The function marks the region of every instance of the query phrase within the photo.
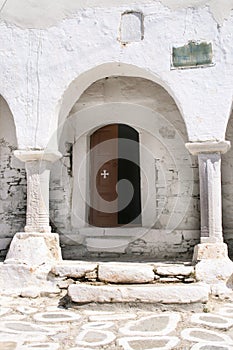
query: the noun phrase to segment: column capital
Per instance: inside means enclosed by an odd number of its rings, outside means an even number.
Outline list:
[[[230,149],[231,145],[230,141],[220,140],[222,141],[212,141],[194,142],[190,142],[185,144],[185,145],[189,152],[193,155],[197,155],[203,153],[218,153],[222,154],[227,152]]]
[[[47,161],[52,163],[56,161],[62,157],[62,155],[59,151],[41,150],[15,150],[14,153],[15,157],[24,162],[35,161]]]

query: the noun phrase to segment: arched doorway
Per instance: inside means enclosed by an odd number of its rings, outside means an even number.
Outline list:
[[[17,141],[16,130],[13,115],[6,100],[0,95],[0,220],[1,224],[0,239],[0,260],[5,258],[8,248],[12,238],[16,232],[21,232],[25,226],[26,208],[26,180],[25,165],[14,157],[13,153],[17,148]]]
[[[91,136],[90,141],[90,189],[91,203],[89,211],[89,223],[94,226],[103,227],[114,227],[126,225],[141,225],[141,202],[140,179],[139,148],[139,135],[137,131],[128,125],[122,124],[112,124],[103,127],[94,132]]]
[[[53,170],[51,178],[51,208],[55,230],[62,233],[61,240],[64,245],[63,254],[68,259],[92,257],[100,256],[104,258],[119,258],[118,254],[129,257],[140,254],[145,257],[152,257],[160,258],[169,257],[173,258],[177,256],[179,249],[179,257],[191,257],[193,253],[193,248],[199,241],[198,169],[197,159],[190,156],[184,144],[188,141],[185,124],[175,102],[162,87],[147,79],[132,77],[111,76],[94,82],[82,95],[73,106],[63,128],[63,134],[60,139],[60,150],[65,156],[60,162],[62,167],[62,171]],[[111,125],[129,125],[139,137],[138,147],[140,152],[140,182],[136,188],[140,188],[141,209],[138,221],[134,222],[138,215],[131,219],[121,223],[115,218],[115,222],[103,223],[103,217],[99,224],[90,220],[90,208],[94,207],[93,202],[91,183],[96,177],[91,177],[91,144],[90,140],[96,131]],[[100,174],[103,183],[109,172],[107,168],[102,168]],[[113,212],[118,213],[118,206],[119,196],[114,196],[117,201],[117,208],[113,208]],[[114,198],[107,203],[108,207],[116,205]],[[68,234],[71,240],[72,245],[67,244]],[[119,183],[118,174],[114,184]],[[67,152],[67,143],[70,147]],[[119,185],[117,189],[119,195]]]

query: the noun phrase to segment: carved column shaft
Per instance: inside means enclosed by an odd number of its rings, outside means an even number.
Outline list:
[[[214,243],[223,241],[222,230],[222,221],[221,188],[221,156],[219,153],[203,154],[202,153],[198,155],[199,169],[200,193],[201,221],[201,243]]]
[[[25,163],[27,178],[27,206],[26,221],[25,232],[51,233],[51,228],[49,224],[49,190],[50,168],[51,163],[55,161],[60,158],[61,154],[58,152],[45,153],[44,151],[15,151],[15,156]]]
[[[50,171],[49,166],[50,164],[46,161],[41,161],[38,160],[34,161],[30,161],[26,162],[27,184],[27,206],[26,223],[25,232],[51,232],[51,228],[49,224],[49,185]]]
[[[198,155],[199,171],[200,192],[201,226],[201,243],[223,243],[222,224],[222,208],[221,185],[221,154],[226,152],[230,147],[230,142],[226,141],[220,141],[218,142],[199,142],[186,144],[187,149],[194,155]]]

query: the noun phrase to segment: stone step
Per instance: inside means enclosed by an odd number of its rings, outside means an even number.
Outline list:
[[[76,283],[78,284],[73,284],[68,287],[68,294],[72,301],[79,304],[92,303],[151,303],[156,304],[160,303],[165,304],[181,304],[200,303],[204,303],[208,301],[210,291],[210,287],[204,284],[196,283],[186,285],[182,284],[152,285],[151,284],[143,285],[93,285],[82,283]]]
[[[120,284],[139,284],[159,282],[177,282],[182,281],[188,283],[193,282],[195,277],[195,268],[189,264],[183,264],[147,263],[107,262],[106,263],[100,262],[69,261],[62,261],[62,262],[54,266],[51,271],[55,275],[64,278],[84,279],[93,281],[93,279],[100,282]]]

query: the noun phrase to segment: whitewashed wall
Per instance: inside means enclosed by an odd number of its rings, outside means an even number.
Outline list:
[[[221,20],[217,22],[208,6],[194,7],[194,1],[190,1],[188,5],[180,2],[176,9],[170,8],[159,1],[151,2],[130,2],[120,6],[107,5],[88,7],[72,6],[70,1],[67,5],[67,14],[62,21],[47,21],[38,28],[38,23],[29,27],[26,20],[18,27],[19,15],[11,16],[6,12],[7,23],[2,20],[0,24],[1,29],[0,34],[1,43],[0,92],[9,103],[14,116],[20,148],[44,148],[47,144],[56,128],[59,112],[61,112],[61,120],[65,118],[79,96],[91,83],[106,76],[114,75],[116,70],[121,74],[149,77],[164,86],[174,98],[185,120],[190,140],[223,139],[231,107],[233,89],[232,85],[233,61],[231,32],[232,34],[233,18],[228,7]],[[212,42],[214,54],[214,66],[201,69],[171,70],[171,54],[172,46],[185,44],[191,40]],[[119,40],[122,13],[131,10],[142,12],[144,20],[144,36],[143,40],[124,45]],[[211,123],[217,117],[219,123]],[[99,67],[106,63],[105,69]]]
[[[4,143],[2,145],[1,162],[4,179],[7,170],[21,169],[18,165],[10,167],[4,163],[4,159],[13,160],[9,147],[24,149],[57,148],[57,130],[59,124],[61,131],[69,113],[84,113],[84,109],[116,102],[124,103],[125,99],[129,99],[133,105],[139,102],[141,106],[163,114],[181,134],[185,141],[225,140],[225,134],[232,106],[233,84],[233,62],[232,39],[233,21],[231,1],[199,0],[178,1],[124,0],[119,6],[119,1],[92,0],[86,1],[61,0],[54,3],[52,10],[50,2],[21,0],[8,2],[0,2],[2,6],[0,24],[0,93],[6,100],[13,115],[17,137],[11,132],[4,131],[8,122],[3,122]],[[59,146],[64,156],[60,163],[56,164],[52,172],[51,189],[51,218],[55,229],[65,232],[73,233],[74,229],[70,211],[73,201],[73,175],[71,147],[75,136],[67,128],[64,132]],[[171,68],[171,59],[172,47],[185,45],[190,41],[211,42],[213,49],[213,65],[203,68],[178,70]],[[197,165],[196,160],[192,158],[192,168],[194,172],[194,188],[187,214],[180,223],[179,229],[189,229],[191,233],[186,235],[189,239],[197,241],[196,231],[199,227]],[[224,197],[223,205],[224,213],[224,227],[231,231],[231,200],[229,196],[231,192],[231,152],[224,159],[224,177],[223,181]],[[7,230],[2,228],[1,235],[7,237],[23,227],[23,220],[17,212],[12,211],[16,225],[2,216],[3,225],[11,223]],[[7,201],[7,210],[15,203],[25,203],[25,188],[13,200],[11,196],[1,200],[1,206]],[[123,14],[130,11],[136,11],[143,22],[140,29],[137,20],[132,22],[124,19]],[[109,87],[102,79],[113,76],[132,77],[132,80],[122,79],[120,91],[113,78],[108,80]],[[22,177],[22,187],[25,176],[23,170],[19,170],[16,176]],[[140,89],[134,78],[148,79],[150,83],[140,80]],[[180,245],[185,235],[179,232],[179,239],[175,240]],[[172,135],[166,128],[161,131],[165,137]],[[182,165],[182,152],[178,154],[179,164]],[[125,32],[125,25],[130,25],[130,33]],[[232,133],[229,126],[227,137],[232,138]],[[167,220],[164,215],[161,226],[165,225]],[[171,191],[171,198],[175,191],[174,186]],[[5,112],[0,117],[4,120]],[[188,242],[186,252],[190,246]]]

